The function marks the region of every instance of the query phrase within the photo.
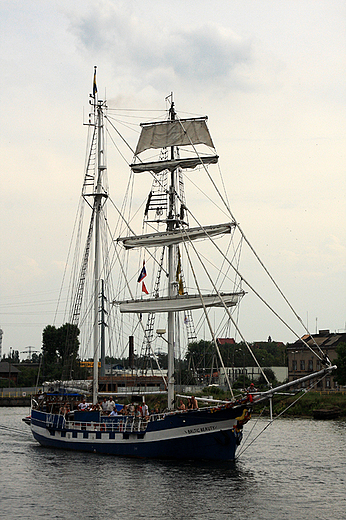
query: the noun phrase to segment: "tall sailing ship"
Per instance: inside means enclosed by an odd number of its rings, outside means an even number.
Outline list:
[[[87,233],[86,245],[81,255],[81,265],[72,301],[70,322],[81,327],[85,320],[82,315],[82,299],[87,296],[86,281],[87,265],[93,265],[93,280],[89,295],[93,303],[86,308],[92,309],[93,367],[92,396],[93,410],[80,410],[75,402],[78,397],[77,385],[71,382],[58,392],[48,392],[33,400],[31,415],[31,427],[34,438],[43,446],[127,456],[161,458],[235,460],[236,448],[241,444],[243,427],[250,418],[253,404],[271,398],[275,392],[290,388],[292,382],[264,392],[248,392],[234,396],[223,360],[218,360],[225,374],[232,398],[226,401],[206,400],[203,405],[183,410],[177,407],[180,396],[175,392],[175,358],[186,342],[197,340],[195,321],[207,324],[200,330],[207,331],[219,355],[217,336],[220,327],[231,324],[246,346],[250,348],[240,330],[236,311],[245,293],[242,285],[253,288],[240,271],[239,260],[241,244],[247,240],[230,210],[226,196],[221,193],[210,170],[218,163],[218,157],[207,125],[207,117],[180,118],[176,111],[172,93],[167,99],[166,119],[143,123],[130,168],[130,178],[126,189],[127,201],[118,208],[119,220],[108,250],[101,243],[107,229],[106,205],[109,201],[106,159],[106,126],[115,127],[104,100],[98,98],[95,69],[93,92],[90,96],[91,112],[89,122],[90,144],[82,190],[82,200],[90,209],[91,217]],[[95,406],[100,398],[98,365],[101,358],[101,375],[104,375],[105,328],[116,328],[118,336],[115,341],[120,343],[124,335],[142,346],[142,357],[153,363],[156,359],[155,340],[168,345],[168,372],[162,375],[167,396],[166,410],[143,416],[131,414],[105,415]],[[205,223],[203,211],[194,212],[185,198],[185,180],[196,186],[204,175],[220,200],[218,208],[226,217],[222,223]],[[144,202],[133,195],[133,179],[151,183],[151,188]],[[133,213],[128,204],[137,199],[145,210],[141,234],[134,233],[138,222],[138,209]],[[307,378],[326,375],[332,368],[330,361],[320,351],[319,356],[325,368]],[[116,271],[117,284],[109,284],[111,270]],[[115,315],[116,327],[110,327],[110,311]],[[106,297],[105,285],[110,285],[114,295]],[[152,287],[147,283],[149,267],[152,274]],[[109,314],[103,306],[106,299],[110,305]],[[211,194],[208,190],[204,195],[208,200]],[[206,252],[200,251],[200,246],[206,246]]]

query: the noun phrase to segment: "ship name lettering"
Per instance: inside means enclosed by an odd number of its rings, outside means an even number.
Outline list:
[[[200,433],[216,430],[217,428],[216,426],[212,425],[211,426],[199,427],[194,428],[185,430],[185,434]]]

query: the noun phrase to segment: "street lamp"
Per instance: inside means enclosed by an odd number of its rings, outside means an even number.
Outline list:
[[[296,353],[300,353],[298,352],[300,351],[296,350],[294,351],[293,352],[293,380],[297,379],[296,378],[297,363],[296,357]]]
[[[12,348],[10,345],[10,349],[9,364],[9,397],[10,395],[11,378],[11,366],[12,352]]]

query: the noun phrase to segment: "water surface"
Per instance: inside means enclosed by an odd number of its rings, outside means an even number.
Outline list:
[[[43,448],[33,440],[28,426],[20,420],[29,412],[23,408],[0,408],[0,516],[9,520],[21,518],[29,520],[48,519],[82,520],[105,518],[121,519],[210,520],[231,518],[235,520],[284,520],[315,520],[324,519],[343,520],[346,516],[346,421],[319,421],[296,419],[281,419],[273,423],[240,457],[235,463],[183,462],[128,459]],[[251,439],[265,426],[266,422],[252,420],[246,425],[245,436],[253,428]]]

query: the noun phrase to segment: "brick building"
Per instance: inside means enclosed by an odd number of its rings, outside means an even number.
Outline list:
[[[18,376],[20,372],[13,364],[6,361],[2,361],[4,362],[0,362],[0,378],[9,380],[10,379],[15,383],[13,384],[17,384],[18,380]]]
[[[294,343],[287,346],[288,376],[288,380],[292,381],[322,369],[323,367],[318,359],[305,345],[302,340],[304,340],[315,352],[319,353],[316,343],[332,362],[336,360],[337,356],[336,348],[342,343],[346,343],[346,333],[332,333],[328,330],[320,330],[318,334],[306,335]],[[317,383],[316,390],[338,390],[339,387],[334,375],[329,375]],[[307,381],[301,387],[309,386]]]

